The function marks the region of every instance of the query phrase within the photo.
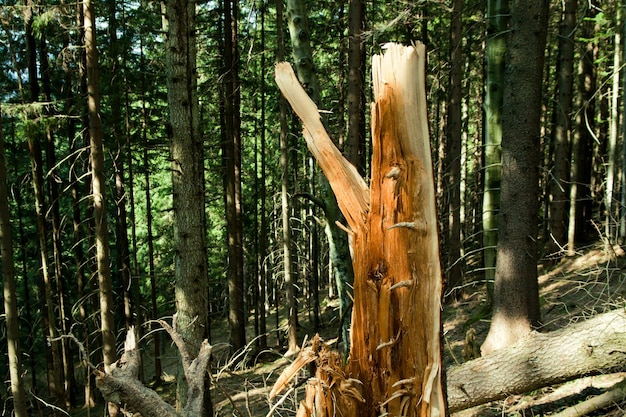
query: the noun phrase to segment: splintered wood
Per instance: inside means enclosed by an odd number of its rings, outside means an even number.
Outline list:
[[[277,84],[303,122],[303,132],[308,146],[329,181],[351,230],[355,278],[350,357],[344,368],[339,361],[330,366],[327,353],[321,356],[322,348],[310,349],[305,362],[313,364],[316,371],[307,388],[307,397],[298,414],[304,416],[337,415],[366,417],[380,415],[434,417],[445,415],[445,395],[442,382],[441,333],[441,317],[442,277],[435,207],[435,196],[426,109],[425,80],[425,47],[421,44],[407,47],[389,43],[383,56],[373,56],[372,67],[375,101],[372,105],[372,146],[371,179],[369,187],[333,144],[323,127],[317,109],[296,80],[290,65],[283,62],[276,67]],[[347,402],[335,393],[329,394],[329,386],[342,389]],[[333,401],[335,408],[327,408],[328,401]]]

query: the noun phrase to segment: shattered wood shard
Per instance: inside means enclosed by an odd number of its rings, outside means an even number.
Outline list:
[[[372,105],[372,141],[371,182],[369,187],[335,147],[322,126],[317,108],[298,84],[289,64],[277,64],[276,82],[304,124],[304,136],[308,146],[330,183],[351,231],[355,277],[350,356],[346,368],[326,373],[328,381],[322,381],[329,387],[344,385],[354,389],[357,379],[360,392],[350,404],[351,410],[345,410],[345,404],[339,407],[347,416],[417,416],[424,417],[445,416],[445,395],[442,382],[442,362],[440,345],[442,280],[436,219],[434,186],[426,110],[425,79],[425,48],[421,43],[408,47],[388,43],[383,56],[373,56],[372,67],[375,101]],[[326,395],[318,387],[316,399],[306,400],[306,415],[330,415],[314,411],[317,404],[327,404],[335,395]]]

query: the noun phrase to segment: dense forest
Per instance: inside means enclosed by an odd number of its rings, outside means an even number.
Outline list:
[[[7,415],[53,415],[103,401],[94,379],[116,366],[128,328],[138,333],[144,364],[139,378],[159,383],[163,376],[162,352],[184,339],[183,360],[204,357],[204,341],[227,346],[222,354],[240,363],[269,348],[291,356],[300,350],[302,321],[315,331],[332,326],[344,352],[349,353],[354,274],[346,224],[328,183],[303,141],[301,124],[273,82],[276,62],[291,61],[303,86],[320,110],[324,125],[340,151],[366,181],[371,177],[372,141],[370,104],[373,100],[371,60],[390,42],[408,45],[420,41],[426,46],[426,97],[441,259],[446,284],[441,298],[446,308],[478,290],[487,294],[482,318],[493,316],[482,354],[505,348],[542,325],[537,284],[537,263],[553,267],[595,241],[612,251],[626,239],[626,98],[625,6],[616,2],[490,0],[410,1],[288,1],[113,0],[2,0],[0,12],[0,228],[4,309],[0,371],[6,382],[0,390]],[[179,404],[191,403],[189,385],[206,393],[185,415],[210,415],[212,406],[208,379],[205,384],[178,377],[176,395]],[[116,403],[108,403],[108,414],[121,415]]]

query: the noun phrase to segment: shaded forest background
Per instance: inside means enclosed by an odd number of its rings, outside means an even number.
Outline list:
[[[164,341],[151,320],[171,317],[176,310],[176,246],[173,173],[176,169],[168,94],[189,91],[172,85],[167,56],[168,2],[108,0],[92,4],[99,57],[89,62],[83,3],[38,0],[2,1],[0,47],[1,124],[12,238],[23,380],[31,407],[49,410],[41,399],[67,410],[98,399],[75,344],[59,335],[73,334],[88,351],[92,364],[111,363],[102,329],[106,327],[120,344],[125,329],[137,325],[154,363],[156,380],[161,376],[160,352],[169,341]],[[206,335],[212,343],[227,342],[234,353],[248,346],[259,351],[269,347],[293,350],[297,317],[316,330],[328,325],[321,315],[341,300],[334,322],[346,323],[349,312],[348,280],[342,279],[330,228],[334,227],[323,179],[301,140],[299,120],[286,111],[273,81],[274,62],[291,59],[294,41],[282,19],[297,6],[271,2],[191,2],[197,16],[189,34],[198,51],[192,75],[197,84],[199,147],[188,150],[202,162],[200,186],[206,249]],[[427,92],[441,236],[441,253],[447,281],[446,300],[459,300],[476,289],[493,285],[499,199],[499,105],[493,101],[505,82],[489,73],[507,46],[496,43],[506,35],[507,1],[322,1],[306,4],[312,58],[319,85],[306,84],[326,116],[325,124],[340,148],[366,177],[369,170],[369,59],[387,42],[423,41],[428,49]],[[623,121],[625,75],[623,6],[617,2],[551,2],[543,79],[541,136],[536,151],[541,154],[538,256],[550,264],[592,243],[621,244],[626,236],[626,125]],[[102,177],[106,202],[103,222],[93,204],[93,144],[90,131],[98,121],[102,123],[103,155]],[[210,328],[227,319],[230,338],[215,340]],[[99,243],[108,246],[110,272],[103,274]],[[101,310],[103,292],[109,292],[111,325]],[[94,93],[97,88],[100,111],[88,108]],[[288,315],[290,302],[306,315]],[[9,363],[1,363],[0,372],[8,381]],[[102,286],[102,277],[110,281],[109,290]],[[93,82],[93,64],[100,76]],[[3,386],[2,399],[11,393]]]

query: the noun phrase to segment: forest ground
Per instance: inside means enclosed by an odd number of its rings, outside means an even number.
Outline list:
[[[539,266],[540,299],[544,326],[540,331],[552,331],[600,313],[624,306],[626,302],[626,256],[620,247],[609,248],[599,245],[586,248],[574,257],[565,258],[555,266],[546,261]],[[227,323],[222,320],[212,324],[212,339],[214,350],[212,398],[216,416],[261,417],[268,415],[271,405],[268,396],[273,383],[291,360],[282,356],[280,350],[271,348],[261,352],[247,351],[245,360],[238,365],[226,364],[228,332]],[[560,385],[546,388],[524,395],[514,395],[504,400],[456,413],[457,417],[484,416],[508,416],[513,417],[548,416],[606,390],[626,377],[626,373],[585,378]],[[460,301],[446,304],[443,311],[444,332],[443,347],[446,367],[464,362],[463,348],[472,347],[465,341],[469,330],[475,334],[475,348],[479,347],[487,334],[489,323],[489,313],[487,307],[487,294],[483,285],[474,289],[470,286]],[[325,300],[321,310],[323,327],[319,332],[325,341],[336,344],[338,333],[338,302]],[[296,388],[288,392],[282,403],[274,411],[274,416],[294,416],[303,394],[306,377],[302,372],[295,381]],[[158,390],[169,400],[174,398],[176,352],[171,348],[163,353],[165,378]],[[307,310],[303,309],[300,318],[299,337],[311,339],[315,335]],[[626,413],[626,400],[589,416],[623,417]],[[276,346],[276,332],[268,335],[268,346]],[[144,358],[144,367],[148,381],[150,358]],[[268,327],[275,322],[274,316],[269,316]],[[276,404],[282,398],[280,394],[272,403]],[[251,325],[248,334],[253,334]]]

